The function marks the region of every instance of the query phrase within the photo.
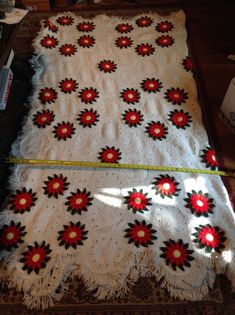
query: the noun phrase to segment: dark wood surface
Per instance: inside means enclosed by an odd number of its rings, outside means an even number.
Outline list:
[[[235,25],[234,21],[235,15],[235,1],[189,1],[185,9],[188,19],[188,23],[193,49],[194,56],[196,60],[200,83],[204,91],[203,99],[205,103],[206,113],[210,121],[210,132],[215,140],[214,144],[221,162],[228,168],[235,169],[235,136],[232,132],[221,120],[218,115],[222,102],[232,78],[235,77],[235,62],[228,59],[227,56],[230,54],[235,54]],[[235,179],[230,179],[229,181],[231,188],[231,198],[235,199]]]
[[[3,23],[0,22],[0,23],[3,27],[2,36],[0,39],[0,70],[2,66],[6,64],[9,54],[14,43],[14,40],[18,30],[21,24],[21,20],[19,23],[10,25]],[[16,0],[16,2],[15,7],[19,8],[23,8],[23,7],[20,2],[21,1]]]
[[[18,29],[20,25],[20,23],[12,25],[7,25],[3,23],[1,23],[3,26],[2,38],[0,40],[0,70],[2,66],[6,64],[9,54],[11,49]]]

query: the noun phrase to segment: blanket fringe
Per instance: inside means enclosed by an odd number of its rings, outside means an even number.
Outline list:
[[[59,301],[68,290],[69,282],[68,280],[77,277],[82,279],[87,290],[90,291],[97,291],[94,294],[98,299],[103,300],[120,297],[128,294],[130,287],[134,285],[140,277],[155,277],[157,281],[162,280],[161,287],[166,289],[172,297],[184,300],[194,301],[204,298],[208,293],[208,288],[213,288],[216,274],[212,269],[207,269],[199,286],[196,283],[193,287],[186,280],[191,277],[182,273],[182,277],[175,275],[163,265],[156,267],[156,263],[152,251],[148,250],[138,253],[134,255],[129,251],[124,258],[126,269],[120,265],[119,270],[111,273],[101,274],[105,285],[101,285],[99,275],[80,264],[80,259],[79,255],[69,255],[56,257],[50,262],[50,266],[46,274],[32,278],[30,282],[23,277],[23,274],[16,270],[14,261],[9,258],[0,272],[0,277],[3,283],[6,283],[10,288],[15,287],[19,291],[24,291],[24,302],[28,308],[37,310],[41,309],[45,309],[54,305],[55,301]],[[235,279],[231,267],[227,273],[230,278]]]

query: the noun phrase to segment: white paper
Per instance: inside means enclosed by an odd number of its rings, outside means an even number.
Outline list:
[[[235,125],[235,76],[231,81],[225,96],[221,107],[221,110],[226,116],[234,127]]]
[[[0,19],[1,24],[2,23],[9,24],[15,24],[20,22],[28,12],[28,10],[25,10],[16,8],[11,11],[13,12],[7,13],[6,11],[6,15],[4,19]]]

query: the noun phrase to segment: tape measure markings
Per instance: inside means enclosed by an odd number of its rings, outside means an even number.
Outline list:
[[[229,171],[220,171],[212,170],[198,169],[178,167],[164,166],[145,165],[137,164],[125,164],[96,162],[78,161],[54,160],[32,159],[28,159],[13,157],[9,157],[5,159],[5,163],[23,164],[30,165],[35,165],[58,166],[73,166],[89,168],[102,168],[125,169],[145,170],[156,171],[170,171],[174,172],[193,173],[198,173],[202,174],[213,175],[226,176],[235,177],[235,172]]]

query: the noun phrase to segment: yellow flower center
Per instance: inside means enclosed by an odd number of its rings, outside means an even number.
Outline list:
[[[83,198],[77,198],[75,201],[76,204],[79,205],[81,204],[83,200],[81,199]]]
[[[71,83],[67,83],[66,86],[68,88],[70,88],[71,87]]]
[[[108,153],[107,156],[108,159],[112,159],[113,158],[113,154],[112,153]]]
[[[213,153],[212,158],[213,159],[211,160],[216,161],[215,155]]]
[[[184,121],[183,120],[183,118],[182,117],[178,117],[177,121],[180,122]]]
[[[19,202],[21,206],[22,205],[25,205],[27,201],[25,198],[21,198]]]
[[[137,236],[142,238],[143,237],[145,236],[145,232],[142,230],[141,230],[137,232]]]
[[[134,200],[136,204],[141,204],[141,200],[142,201],[140,197],[136,197],[138,198],[134,198],[136,199]]]
[[[50,97],[51,95],[51,93],[49,92],[45,92],[44,96],[46,97]]]
[[[179,258],[181,255],[180,251],[179,250],[175,250],[173,251],[173,255],[175,258]]]
[[[164,183],[163,186],[164,191],[165,190],[169,190],[170,188],[170,184],[168,183]]]
[[[179,94],[175,93],[174,96],[175,98],[179,98]]]
[[[54,188],[52,189],[58,189],[60,187],[60,183],[56,182],[57,183],[54,183],[52,187]]]
[[[71,231],[73,232],[70,232],[68,236],[70,237],[68,238],[76,238],[77,234],[75,231]]]
[[[41,117],[41,121],[43,121],[43,122],[47,120],[47,117],[43,116],[45,117]]]
[[[154,84],[152,83],[150,83],[149,86],[150,88],[154,88]]]
[[[41,256],[39,255],[41,254],[36,253],[38,254],[33,255],[32,259],[33,263],[34,261],[35,263],[39,261]]]
[[[71,48],[67,47],[66,50],[66,52],[70,52],[71,50]]]
[[[131,115],[130,118],[132,121],[136,120],[136,116],[135,115]]]
[[[52,44],[52,40],[47,40],[47,44],[49,45]]]
[[[68,129],[65,127],[63,128],[62,128],[61,132],[63,133],[67,133]]]
[[[91,93],[87,93],[86,96],[87,98],[91,98],[92,96],[92,94]]]
[[[133,94],[129,93],[128,96],[128,98],[132,99],[134,97]]]
[[[160,133],[160,129],[159,128],[155,128],[154,131],[154,133],[159,134]]]
[[[8,234],[7,232],[6,239],[8,240],[12,240],[14,237],[14,233],[10,232]]]
[[[91,116],[86,116],[86,119],[85,117],[86,121],[90,121],[91,120]]]

